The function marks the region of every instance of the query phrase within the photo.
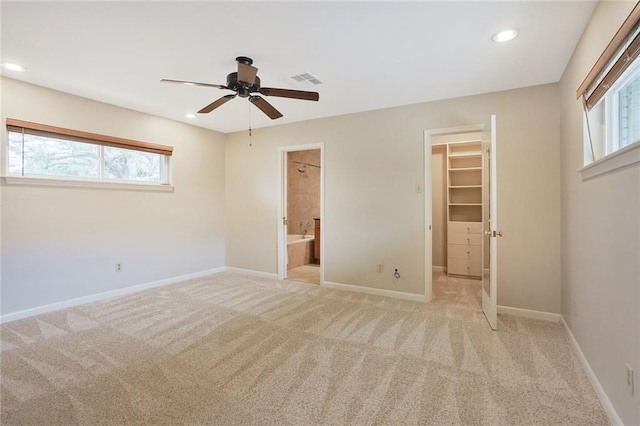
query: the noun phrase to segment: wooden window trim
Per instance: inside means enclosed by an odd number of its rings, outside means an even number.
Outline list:
[[[9,118],[6,118],[6,126],[8,130],[21,133],[24,131],[27,134],[42,136],[57,136],[63,139],[106,146],[149,152],[166,156],[171,156],[173,152],[173,147],[169,146],[161,145],[104,135],[53,126]]]
[[[586,105],[589,108],[593,107],[604,95],[609,88],[622,73],[640,53],[640,35],[636,36],[629,47],[622,54],[620,51],[625,44],[629,41],[629,37],[637,30],[640,25],[640,0],[631,12],[590,71],[576,92],[577,98],[587,95],[587,92],[592,88],[591,93],[587,96]],[[602,75],[615,58],[618,58],[611,68],[603,78]]]

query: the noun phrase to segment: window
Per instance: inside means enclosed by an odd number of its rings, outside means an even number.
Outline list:
[[[6,168],[8,176],[62,178],[80,180],[91,180],[113,182],[143,183],[161,185],[170,185],[170,159],[173,151],[172,147],[141,142],[21,121],[7,118],[7,162]]]
[[[615,120],[618,124],[617,131],[617,137],[612,138],[611,152],[615,151],[636,142],[640,141],[640,61],[636,59],[634,67],[630,71],[628,75],[615,91],[615,96],[612,100],[617,116]]]
[[[585,138],[585,143],[590,149],[585,151],[585,165],[640,141],[640,61],[635,61],[633,67],[629,68],[621,78],[610,88],[605,96],[587,112],[586,120],[589,128]]]
[[[598,174],[639,162],[640,155],[640,58],[640,2],[632,11],[594,66],[578,90],[577,95],[582,98],[585,111],[584,163],[586,169],[594,165],[601,169]],[[605,167],[601,165],[614,158],[610,165]]]

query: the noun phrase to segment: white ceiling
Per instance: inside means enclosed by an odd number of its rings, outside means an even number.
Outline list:
[[[28,69],[24,74],[3,70],[5,76],[120,106],[194,124],[227,133],[248,128],[250,116],[253,128],[415,103],[530,86],[558,81],[595,7],[595,2],[572,1],[430,2],[122,2],[1,2],[2,61],[19,63]],[[160,83],[163,78],[226,84],[226,75],[236,69],[235,56],[251,56],[264,86],[319,91],[320,102],[267,98],[285,117],[272,121],[245,99],[237,98],[209,114],[187,119],[183,114],[196,111],[228,92],[220,89]],[[495,31],[514,27],[520,30],[520,36],[510,43],[497,44],[490,40]],[[317,75],[324,85],[294,85],[291,76],[307,72]]]

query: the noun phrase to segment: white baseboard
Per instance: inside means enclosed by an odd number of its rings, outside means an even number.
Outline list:
[[[555,313],[518,308],[498,305],[497,308],[497,312],[500,314],[506,314],[521,317],[532,319],[542,320],[554,322],[559,322],[561,318],[561,314]]]
[[[570,328],[562,316],[560,316],[560,320],[568,333],[570,342],[578,357],[586,374],[590,381],[604,409],[607,414],[612,425],[616,426],[620,425],[625,426],[618,414],[592,369],[586,357],[582,351]]]
[[[126,295],[157,287],[201,277],[224,271],[224,267],[217,268],[183,275],[170,278],[108,291],[81,297],[54,303],[40,306],[2,315],[0,315],[0,324],[9,322],[33,316],[97,301]]]
[[[225,270],[229,272],[234,272],[247,274],[266,278],[278,279],[278,275],[275,273],[271,273],[239,268],[226,266]]]
[[[323,287],[331,288],[348,291],[368,294],[380,296],[390,297],[407,300],[421,302],[425,302],[426,299],[424,295],[420,294],[407,293],[403,292],[359,286],[325,281],[320,285]]]
[[[321,287],[331,288],[348,291],[402,299],[421,302],[425,302],[425,296],[420,294],[414,294],[396,291],[372,288],[346,284],[325,281],[321,283]],[[226,267],[226,271],[241,273],[267,278],[278,279],[278,274],[245,269],[234,267]]]

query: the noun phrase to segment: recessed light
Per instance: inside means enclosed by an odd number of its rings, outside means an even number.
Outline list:
[[[20,65],[12,63],[5,62],[1,62],[3,63],[0,63],[0,67],[12,71],[22,72],[26,71],[26,68],[25,68]]]
[[[514,29],[507,29],[509,30],[504,30],[499,32],[494,35],[493,34],[492,40],[495,42],[504,42],[512,40],[517,37],[518,33],[518,30]]]
[[[185,114],[185,117],[191,119],[195,118],[196,116],[196,115],[192,113],[187,113],[189,114]]]

